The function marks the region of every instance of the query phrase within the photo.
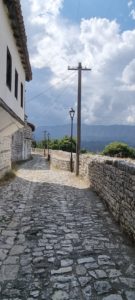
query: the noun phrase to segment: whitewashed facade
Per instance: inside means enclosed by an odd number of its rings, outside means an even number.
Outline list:
[[[25,81],[30,81],[32,78],[31,68],[29,58],[27,46],[27,42],[21,8],[19,0],[0,0],[0,177],[3,173],[5,168],[5,170],[9,169],[11,165],[11,150],[9,146],[11,146],[12,135],[19,129],[22,128],[25,124],[24,120],[25,116]],[[7,156],[7,144],[10,152]],[[6,160],[5,166],[4,167],[3,161]],[[7,160],[4,158],[7,157]]]

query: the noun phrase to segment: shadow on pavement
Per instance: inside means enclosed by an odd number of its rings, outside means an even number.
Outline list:
[[[0,188],[0,249],[5,250],[2,254],[3,256],[3,262],[6,255],[11,258],[10,249],[14,254],[14,262],[17,256],[19,261],[13,264],[2,264],[0,274],[0,282],[1,286],[0,299],[3,300],[7,297],[11,299],[27,299],[31,296],[30,292],[39,292],[39,299],[53,299],[52,294],[57,291],[59,286],[65,292],[65,284],[68,292],[69,299],[86,299],[83,293],[84,289],[83,282],[85,276],[90,282],[93,299],[100,299],[97,295],[95,287],[100,288],[94,283],[98,280],[103,283],[103,279],[92,276],[96,270],[103,272],[104,276],[109,276],[110,272],[119,274],[111,281],[111,293],[125,293],[127,286],[127,282],[120,283],[119,276],[125,278],[128,268],[135,263],[134,247],[127,238],[121,231],[118,225],[114,222],[106,208],[102,202],[91,189],[85,186],[79,187],[75,181],[71,187],[71,180],[62,183],[62,179],[65,173],[61,172],[54,172],[49,169],[49,165],[43,163],[39,169],[39,161],[44,162],[44,158],[40,156],[34,156],[37,160],[33,167],[33,160],[19,167],[16,179],[5,186]],[[69,263],[71,261],[73,262],[69,269],[69,273],[65,274],[61,274],[61,264]],[[78,264],[79,258],[84,260],[89,258],[90,262],[85,267]],[[76,290],[72,285],[72,281],[77,282]],[[68,281],[68,285],[63,281],[66,277]],[[76,291],[77,297],[73,296],[73,291]],[[36,171],[36,175],[35,180],[33,177]],[[30,169],[30,173],[24,172]],[[57,281],[58,276],[61,282]],[[108,296],[110,291],[108,287]]]

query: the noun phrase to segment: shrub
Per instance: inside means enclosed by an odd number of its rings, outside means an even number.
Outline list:
[[[127,158],[127,157],[131,158],[135,158],[135,149],[130,147],[125,143],[117,142],[113,142],[106,146],[102,153],[104,155],[114,157],[118,157]]]
[[[86,154],[87,152],[88,151],[84,148],[80,150],[81,155],[82,154]]]
[[[5,183],[15,178],[16,176],[15,171],[11,170],[9,171],[7,171],[1,179],[0,177],[0,185]]]

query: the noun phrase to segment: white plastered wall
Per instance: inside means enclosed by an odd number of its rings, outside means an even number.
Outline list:
[[[2,0],[0,2],[0,97],[8,106],[8,107],[12,109],[20,119],[24,121],[24,111],[25,107],[21,108],[21,99],[20,84],[22,81],[24,88],[24,97],[25,95],[25,74],[23,66],[21,62],[17,46],[16,45],[16,41],[13,35],[13,32],[10,25],[10,21],[8,18],[7,10],[5,5],[4,5]],[[7,51],[7,47],[8,47],[12,57],[12,85],[11,92],[9,89],[6,84],[6,67]],[[15,75],[15,68],[17,71],[19,76],[18,87],[18,99],[16,99],[14,95]]]

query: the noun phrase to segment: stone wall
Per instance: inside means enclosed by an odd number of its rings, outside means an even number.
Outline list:
[[[24,131],[21,130],[17,131],[17,132],[13,134],[12,139],[12,150],[11,154],[12,158],[12,162],[21,161],[22,159],[23,143],[22,145],[23,137],[23,132]]]
[[[44,155],[44,149],[36,148],[32,148],[32,152],[36,154],[39,154]]]
[[[102,157],[100,156],[90,156],[82,155],[80,161],[80,175],[88,179],[90,183],[93,188],[106,203],[109,209],[113,215],[116,221],[120,223],[121,227],[135,240],[135,162],[130,160],[126,160]]]
[[[0,137],[0,178],[8,171],[11,169],[11,138],[9,137]]]
[[[30,158],[31,156],[31,145],[32,135],[32,131],[31,127],[26,124],[25,123],[25,127],[24,127],[13,134],[12,139],[12,143],[11,147],[12,151],[11,152],[11,156],[12,162],[18,162],[16,161],[26,160]]]
[[[70,154],[67,152],[59,151],[51,150],[50,154],[51,156],[50,155],[51,159],[51,166],[55,168],[60,168],[62,170],[70,171]]]
[[[115,219],[130,237],[135,240],[135,162],[131,160],[105,157],[96,155],[89,155],[85,154],[80,156],[80,176],[89,181],[90,186],[94,189],[105,202]],[[52,151],[51,160],[51,164],[56,167],[58,167],[65,170],[69,170],[69,153],[64,152],[60,151]]]
[[[63,151],[59,150],[60,151],[54,150],[49,149],[50,159],[51,167],[56,168],[67,171],[70,171],[70,153],[68,152]],[[34,148],[32,149],[33,153],[35,153],[39,154],[44,155],[44,149],[35,148],[34,150]],[[48,158],[48,151],[46,148],[45,153],[45,158]],[[75,156],[73,153],[73,157],[75,160]],[[73,162],[73,169],[74,167],[74,160]]]

